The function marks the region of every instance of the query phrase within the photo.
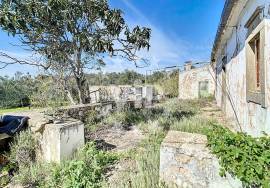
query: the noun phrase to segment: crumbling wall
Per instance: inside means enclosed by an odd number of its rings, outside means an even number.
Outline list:
[[[240,129],[254,136],[260,136],[263,132],[270,133],[270,110],[269,106],[264,106],[247,100],[247,67],[246,50],[247,30],[245,27],[246,23],[257,8],[262,6],[265,7],[265,17],[264,21],[266,25],[266,33],[265,35],[267,43],[264,47],[265,55],[265,75],[264,79],[266,87],[265,91],[266,101],[269,105],[270,93],[270,57],[268,52],[270,51],[270,23],[268,11],[269,4],[262,0],[258,0],[254,1],[248,1],[241,13],[239,17],[235,18],[232,17],[229,21],[229,25],[235,25],[235,28],[229,29],[224,33],[224,40],[219,48],[217,52],[216,65],[217,82],[216,85],[216,99],[217,103],[223,110],[227,119],[235,121],[235,129],[240,130]],[[226,68],[226,86],[223,85],[222,66]],[[227,60],[224,65],[223,65],[222,58],[226,56]],[[232,12],[233,15],[238,15],[238,12]],[[226,87],[226,93],[223,92],[223,87]],[[222,102],[222,95],[226,97]]]
[[[88,89],[90,90],[91,103],[95,103],[109,100],[117,102],[136,101],[140,101],[145,100],[148,104],[152,104],[154,92],[152,91],[154,90],[153,86],[141,86],[121,85],[112,85],[110,86],[92,86]],[[99,91],[97,92],[92,92],[94,91]]]
[[[200,97],[200,91],[199,86],[200,88],[200,83],[204,82],[208,82],[208,94],[210,95],[214,95],[215,88],[214,75],[214,74],[213,70],[210,65],[208,65],[201,67],[187,70],[179,73],[179,99],[196,99]]]

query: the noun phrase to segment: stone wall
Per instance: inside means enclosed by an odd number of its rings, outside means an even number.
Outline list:
[[[238,188],[242,187],[241,182],[234,179],[229,175],[225,178],[219,176],[219,165],[218,160],[215,156],[211,154],[206,145],[207,143],[207,138],[203,135],[186,133],[174,131],[170,131],[166,137],[161,145],[160,154],[160,177],[163,182],[172,187],[209,188],[232,188],[230,187]]]
[[[112,101],[107,101],[109,102],[104,102],[92,104],[84,104],[69,106],[63,107],[57,110],[56,114],[60,116],[69,117],[71,117],[75,119],[78,119],[84,122],[88,112],[94,110],[98,112],[98,113],[102,115],[106,115],[112,111],[116,104]]]

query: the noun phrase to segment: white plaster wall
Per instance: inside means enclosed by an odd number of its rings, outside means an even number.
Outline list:
[[[214,77],[215,77],[214,73],[212,69],[209,65],[203,67],[197,68],[182,72],[179,73],[179,99],[194,99],[199,98],[199,82],[202,81],[209,81],[209,94],[215,95],[214,94],[215,88]]]
[[[225,113],[227,118],[231,118],[238,119],[241,127],[246,132],[254,136],[259,136],[264,131],[270,133],[270,108],[264,108],[260,105],[253,103],[248,103],[246,99],[246,63],[245,42],[247,33],[247,29],[243,27],[257,7],[264,5],[265,7],[265,14],[267,14],[265,20],[269,21],[268,8],[269,8],[270,0],[249,0],[245,7],[242,11],[238,20],[237,25],[237,31],[234,27],[232,34],[228,40],[224,42],[219,51],[220,55],[219,53],[217,60],[217,66],[220,67],[222,63],[221,59],[225,55],[227,56],[227,62],[226,69],[227,71],[226,78],[228,94],[226,102],[226,111]],[[270,82],[270,78],[269,53],[270,49],[268,43],[265,47],[267,58],[266,56],[267,61],[266,72],[266,78],[267,82],[266,95],[268,95],[268,99],[269,101]],[[222,88],[218,83],[216,89],[216,95],[217,103],[220,107],[221,105]],[[217,75],[218,80],[216,81],[222,83],[221,73]],[[266,41],[269,41],[270,35],[269,28],[266,33],[267,37]],[[240,49],[236,50],[237,42]],[[224,54],[220,53],[224,48],[225,54]]]
[[[84,145],[84,125],[82,122],[78,121],[79,122],[69,123],[71,124],[68,123],[62,126],[59,131],[60,135],[60,160],[64,160],[69,158],[73,155],[76,150]]]
[[[41,158],[47,162],[58,162],[60,158],[60,143],[57,141],[60,140],[60,135],[58,131],[58,130],[53,129],[52,125],[51,124],[47,124],[49,125],[46,125],[44,131],[40,140],[41,151]],[[51,131],[52,130],[54,131]]]

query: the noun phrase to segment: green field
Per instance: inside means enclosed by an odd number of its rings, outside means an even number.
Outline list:
[[[27,107],[20,107],[18,108],[4,109],[0,109],[0,115],[3,114],[12,113],[13,112],[17,112],[26,111],[30,109]]]

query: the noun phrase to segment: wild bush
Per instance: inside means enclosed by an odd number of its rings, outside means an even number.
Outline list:
[[[127,129],[131,126],[139,122],[144,121],[144,119],[143,115],[140,111],[134,110],[127,110],[123,111],[119,111],[115,112],[104,119],[102,122],[107,125],[112,126],[127,128]]]
[[[225,176],[226,172],[240,179],[243,183],[245,187],[262,187],[266,188],[270,187],[270,137],[265,136],[258,138],[254,138],[244,133],[234,133],[227,129],[214,124],[212,130],[208,132],[208,145],[213,153],[218,157],[221,167],[220,175]]]
[[[32,163],[28,163],[28,165],[22,166],[19,167],[12,180],[13,180],[13,184],[19,185],[27,187],[40,187],[45,184],[45,179],[49,172],[50,165],[43,164],[39,163],[35,163],[31,162]]]
[[[184,117],[187,117],[195,115],[199,110],[199,107],[197,103],[193,103],[193,101],[189,100],[169,99],[171,100],[166,101],[158,106],[164,109],[165,116],[176,118],[179,120]]]
[[[102,182],[104,179],[105,170],[119,158],[116,154],[103,151],[97,150],[93,143],[88,143],[79,151],[73,160],[66,162],[59,166],[53,168],[49,178],[48,178],[46,187],[67,187],[88,188],[92,188],[101,187]]]
[[[13,163],[17,164],[19,167],[22,166],[26,166],[30,164],[35,161],[36,154],[37,142],[33,135],[33,133],[29,130],[27,130],[20,133],[20,134],[16,136],[14,142],[11,144],[10,149],[11,147],[10,153],[9,160]]]
[[[84,122],[85,120],[85,128],[90,131],[95,131],[95,130],[99,125],[101,123],[103,119],[101,118],[104,118],[100,116],[96,110],[91,110],[87,112],[86,115]]]

